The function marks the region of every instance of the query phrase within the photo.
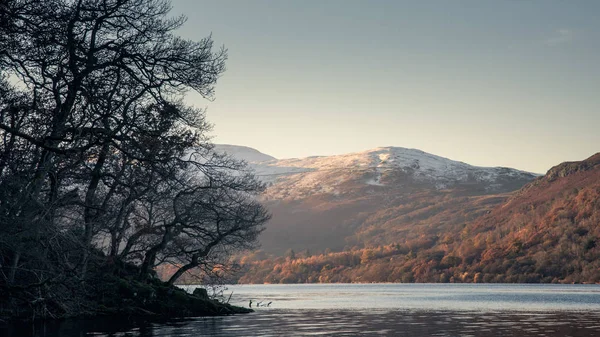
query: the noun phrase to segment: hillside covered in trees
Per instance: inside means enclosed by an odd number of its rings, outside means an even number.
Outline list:
[[[355,246],[340,252],[323,252],[313,255],[308,251],[289,251],[283,257],[273,257],[259,251],[238,260],[246,272],[238,274],[237,283],[349,282],[497,282],[600,283],[600,153],[583,161],[564,163],[550,169],[546,175],[538,178],[510,195],[479,197],[473,197],[472,202],[484,202],[489,198],[494,198],[493,207],[471,220],[458,225],[436,229],[435,223],[428,226],[419,225],[417,216],[412,227],[402,227],[406,235],[388,236],[387,241],[367,239],[365,247]],[[444,208],[442,200],[434,200],[431,207]],[[455,209],[465,209],[463,204]]]

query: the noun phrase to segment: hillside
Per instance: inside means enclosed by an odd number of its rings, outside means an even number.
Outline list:
[[[515,266],[529,264],[528,271],[547,277],[557,278],[567,282],[600,282],[600,250],[598,246],[600,235],[600,153],[580,162],[567,162],[556,166],[549,170],[547,174],[524,187],[502,206],[471,224],[465,229],[472,238],[472,243],[475,249],[471,258],[478,260],[483,272],[494,272],[498,267],[499,261],[512,260]],[[463,242],[461,249],[467,247],[470,242]]]
[[[440,233],[462,229],[457,227],[476,218],[506,200],[508,192],[515,190],[534,179],[537,175],[508,168],[492,168],[478,167],[423,152],[419,150],[396,147],[383,147],[361,152],[332,156],[274,160],[266,155],[254,161],[248,160],[259,176],[270,185],[261,198],[274,216],[261,236],[261,249],[268,254],[281,255],[290,249],[298,251],[307,249],[313,252],[335,251],[404,241],[416,245],[422,241],[430,241]],[[218,145],[227,152],[242,159],[255,156],[256,150],[240,147]]]
[[[455,214],[466,205],[472,205],[471,218],[463,216],[464,223],[457,225],[447,225],[453,222],[445,218],[447,226],[439,226],[437,221],[424,221],[415,217],[407,218],[405,228],[400,222],[386,226],[384,220],[363,223],[359,228],[372,228],[386,233],[385,240],[373,241],[379,235],[368,233],[364,248],[356,245],[340,252],[330,252],[314,255],[307,252],[289,254],[285,257],[264,258],[260,252],[245,257],[240,261],[247,271],[237,280],[242,283],[333,282],[559,282],[563,283],[580,282],[595,283],[600,282],[600,182],[600,153],[583,161],[560,164],[514,193],[494,196],[470,195],[463,201],[451,193],[446,206],[438,198],[432,201],[433,210],[422,217],[430,220]],[[378,213],[399,215],[401,211],[389,208]],[[360,229],[356,231],[358,238],[365,231]],[[402,209],[407,207],[407,203],[397,206]],[[432,198],[430,193],[424,200]]]

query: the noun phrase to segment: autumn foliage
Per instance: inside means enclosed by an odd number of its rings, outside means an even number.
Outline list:
[[[365,247],[354,246],[339,252],[323,252],[313,255],[306,252],[298,252],[282,257],[268,257],[258,251],[239,260],[245,270],[236,281],[242,283],[314,283],[337,282],[436,282],[553,283],[600,283],[600,153],[582,162],[564,163],[553,168],[546,174],[514,193],[506,200],[506,195],[474,198],[459,205],[466,207],[487,201],[496,206],[489,212],[476,207],[479,216],[462,224],[445,217],[455,211],[456,198],[446,200],[446,206],[439,199],[428,208],[421,208],[422,212],[439,212],[426,217],[427,224],[419,219],[419,212],[409,212],[414,225],[410,227],[394,225],[394,220],[374,221],[370,227],[367,222],[357,234],[363,236]],[[463,209],[461,220],[468,220],[467,210]],[[439,219],[437,223],[430,219]]]

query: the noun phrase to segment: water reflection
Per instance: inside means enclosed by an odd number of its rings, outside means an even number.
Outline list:
[[[253,314],[224,317],[213,317],[157,322],[139,321],[124,316],[122,320],[106,319],[64,321],[37,325],[0,327],[0,337],[48,337],[95,336],[126,337],[239,336],[448,336],[457,337],[478,336],[561,337],[566,336],[577,337],[600,336],[600,287],[596,285],[493,285],[389,284],[329,284],[323,285],[242,285],[229,287],[232,304],[248,305],[249,301],[273,303],[271,307],[261,307]]]
[[[89,320],[67,321],[39,326],[16,326],[0,329],[0,335],[8,337],[26,336],[47,337],[82,336],[172,337],[193,336],[375,336],[514,336],[524,337],[543,336],[555,337],[562,336],[583,337],[600,335],[600,313],[595,312],[537,313],[447,311],[361,310],[330,310],[277,309],[260,311],[252,314],[226,317],[212,317],[162,322],[99,320]]]

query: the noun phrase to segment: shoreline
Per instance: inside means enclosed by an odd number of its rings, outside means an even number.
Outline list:
[[[84,309],[76,314],[65,313],[42,317],[34,313],[36,309],[30,304],[30,308],[21,308],[8,304],[3,308],[4,312],[0,316],[0,326],[4,324],[48,322],[70,320],[113,319],[133,318],[139,320],[167,320],[200,317],[225,316],[252,313],[253,309],[233,305],[209,298],[205,289],[199,286],[191,293],[175,285],[171,285],[155,279],[147,283],[124,279],[114,279],[90,291],[87,297]]]

